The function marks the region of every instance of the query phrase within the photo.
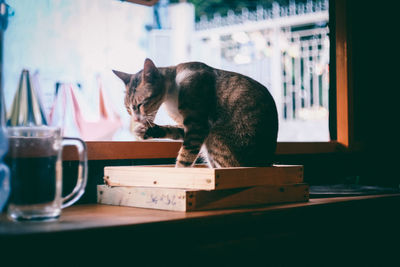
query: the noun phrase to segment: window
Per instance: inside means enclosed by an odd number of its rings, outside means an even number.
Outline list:
[[[154,8],[113,0],[88,1],[72,0],[67,2],[41,0],[35,1],[7,0],[13,11],[5,36],[4,53],[4,82],[6,102],[9,111],[22,69],[29,69],[32,82],[41,92],[46,114],[57,113],[54,107],[56,90],[66,92],[65,98],[71,97],[80,108],[73,120],[82,120],[90,125],[96,125],[101,117],[105,117],[116,130],[107,135],[93,138],[93,133],[87,133],[86,141],[132,140],[129,118],[123,106],[123,85],[112,73],[111,68],[133,73],[141,69],[144,59],[149,56],[160,66],[175,64],[187,60],[201,60],[212,66],[244,73],[266,85],[274,96],[278,105],[281,122],[278,152],[291,154],[295,145],[301,151],[316,151],[337,150],[336,142],[325,143],[330,140],[328,127],[329,93],[329,22],[328,1],[303,1],[247,6],[239,10],[229,9],[216,15],[196,13],[195,7],[189,3],[173,4],[161,0]],[[338,66],[346,66],[346,38],[338,34],[336,42],[338,79],[337,86],[346,88],[344,94],[338,92],[337,105],[341,110],[348,109],[347,70]],[[337,141],[349,145],[349,131],[348,110],[337,115]],[[157,119],[159,123],[170,123],[169,118],[161,112]],[[79,134],[80,129],[72,129],[71,134]],[[65,118],[62,123],[71,123],[71,119]],[[292,144],[293,140],[309,142]],[[188,23],[178,23],[177,17]]]

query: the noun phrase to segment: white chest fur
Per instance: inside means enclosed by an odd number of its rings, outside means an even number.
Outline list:
[[[178,103],[179,89],[175,87],[175,88],[170,90],[167,95],[165,100],[164,103],[165,108],[169,116],[179,125],[183,125],[183,118],[178,109]]]
[[[183,125],[183,118],[178,109],[179,100],[178,99],[179,95],[179,91],[181,87],[181,83],[183,82],[189,77],[193,74],[193,71],[189,69],[183,69],[178,72],[175,79],[175,86],[172,87],[168,92],[166,98],[164,102],[165,107],[170,117],[179,125]]]

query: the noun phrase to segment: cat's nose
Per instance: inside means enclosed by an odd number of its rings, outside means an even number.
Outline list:
[[[133,116],[133,120],[136,122],[140,122],[141,120],[139,116]]]

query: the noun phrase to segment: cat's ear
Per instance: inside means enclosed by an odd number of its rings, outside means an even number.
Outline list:
[[[151,82],[152,81],[154,77],[158,75],[158,70],[157,68],[151,59],[147,58],[146,59],[144,63],[143,72],[143,80],[147,82]]]
[[[112,70],[116,76],[118,76],[125,84],[126,85],[130,82],[131,76],[131,74],[126,73],[114,70]]]

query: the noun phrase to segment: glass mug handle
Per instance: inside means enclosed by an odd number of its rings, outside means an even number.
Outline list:
[[[65,208],[73,204],[83,195],[87,182],[87,151],[85,142],[78,138],[63,137],[62,143],[62,147],[69,145],[75,146],[77,148],[78,152],[79,159],[78,172],[77,182],[72,192],[68,195],[63,198],[62,208]]]

